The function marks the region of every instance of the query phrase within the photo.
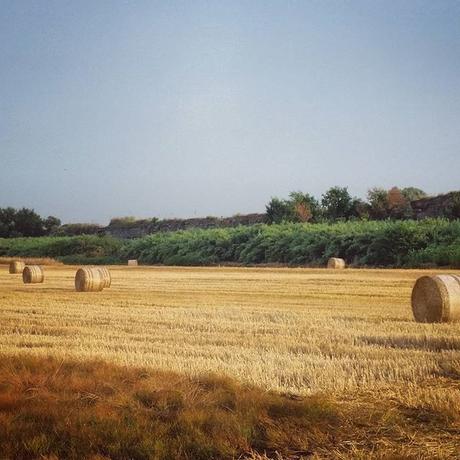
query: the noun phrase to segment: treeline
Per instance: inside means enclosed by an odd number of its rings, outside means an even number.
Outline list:
[[[24,208],[17,210],[11,207],[0,208],[0,238],[11,238],[25,236],[37,237],[49,235],[56,231],[61,225],[61,221],[57,217],[49,216],[47,218],[43,218],[32,209]]]
[[[322,223],[313,224],[289,223],[268,225],[264,224],[245,227],[156,233],[136,240],[124,241],[105,236],[88,236],[0,239],[0,256],[54,257],[67,263],[125,263],[129,259],[134,258],[145,264],[186,265],[211,265],[233,263],[246,265],[278,263],[296,266],[324,266],[330,256],[344,258],[349,265],[360,267],[410,267],[443,266],[460,267],[460,221],[451,221],[444,219],[427,219],[422,221],[349,221],[332,224]]]
[[[347,187],[332,187],[322,195],[320,200],[308,193],[299,192],[291,192],[288,199],[272,198],[266,206],[266,215],[267,223],[296,222],[313,222],[361,219],[370,220],[399,219],[410,219],[414,217],[411,202],[428,196],[423,190],[413,187],[402,188],[394,187],[389,190],[378,188],[372,188],[368,192],[366,201],[350,195]],[[460,211],[457,215],[447,215],[444,217],[460,217]]]
[[[208,217],[204,218],[159,220],[154,218],[140,220],[133,217],[119,217],[111,219],[108,227],[89,223],[61,224],[61,220],[54,216],[42,217],[32,209],[24,208],[17,210],[10,207],[0,209],[0,238],[47,236],[62,236],[99,235],[106,233],[118,234],[113,229],[121,229],[142,228],[143,234],[167,231],[175,231],[183,228],[200,227],[220,227],[224,228],[239,225],[254,225],[260,221],[268,224],[291,223],[330,223],[359,220],[367,221],[398,220],[411,220],[419,217],[412,205],[413,202],[427,196],[423,190],[413,187],[402,188],[394,187],[389,190],[374,187],[368,191],[366,200],[351,196],[347,187],[332,187],[318,199],[311,194],[298,191],[290,192],[288,199],[272,198],[266,206],[266,213],[243,216],[249,219],[234,223],[238,216],[231,218],[222,218]],[[439,198],[448,197],[448,201],[443,201],[432,216],[442,217],[448,219],[460,219],[460,192],[452,192]]]
[[[95,224],[85,223],[67,224],[61,225],[61,220],[55,216],[42,217],[32,209],[26,208],[17,209],[10,207],[0,208],[0,238],[34,237],[45,236],[69,236],[97,234],[103,230],[102,226]]]

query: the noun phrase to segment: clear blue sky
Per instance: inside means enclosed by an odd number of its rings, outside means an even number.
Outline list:
[[[432,194],[460,188],[460,1],[132,1],[40,1],[0,0],[0,206],[31,207],[43,215],[56,215],[66,222],[87,221],[106,223],[111,216],[166,217],[206,216],[263,211],[271,196],[286,196],[290,190],[302,190],[319,196],[332,185],[348,186],[351,193],[364,198],[368,187],[417,186]]]

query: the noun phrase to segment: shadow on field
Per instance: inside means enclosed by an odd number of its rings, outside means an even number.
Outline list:
[[[413,323],[413,320],[399,317],[391,317],[389,316],[385,317],[377,316],[379,317],[360,316],[356,315],[350,316],[345,316],[335,315],[330,318],[335,321],[339,321],[347,323],[357,323],[357,322],[369,324],[382,324],[387,322],[398,323],[409,323],[409,322]]]
[[[26,355],[16,356],[3,355],[0,361],[0,444],[3,458],[30,460],[40,459],[125,460],[193,460],[251,460],[352,459],[361,460],[369,458],[411,460],[417,458],[456,459],[454,451],[460,440],[460,429],[455,429],[460,419],[455,407],[450,413],[444,407],[416,401],[416,405],[382,397],[349,395],[341,402],[330,396],[318,394],[309,396],[285,395],[241,384],[229,378],[212,375],[190,377],[171,372],[114,365],[100,361],[72,361]],[[449,437],[443,437],[449,429]]]
[[[358,339],[363,343],[369,345],[376,345],[382,347],[388,348],[411,349],[415,349],[431,351],[456,350],[460,350],[460,338],[433,337],[421,336],[389,336],[385,337],[371,336],[362,336]]]

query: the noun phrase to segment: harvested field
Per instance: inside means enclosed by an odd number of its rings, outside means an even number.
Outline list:
[[[400,385],[414,385],[441,372],[446,363],[460,358],[460,323],[418,324],[413,319],[410,303],[411,288],[422,271],[348,270],[340,273],[326,270],[288,269],[194,268],[139,268],[134,271],[124,267],[112,267],[112,289],[93,293],[74,292],[75,267],[51,267],[47,268],[47,280],[43,285],[26,286],[2,268],[0,278],[0,336],[3,352],[16,354],[22,352],[79,358],[101,358],[119,363],[149,366],[193,374],[209,371],[222,373],[268,389],[298,393],[308,393],[319,390],[337,392]]]
[[[366,441],[348,442],[346,436],[331,458],[365,458],[377,441],[384,454],[398,452],[402,443],[408,456],[425,454],[428,458],[456,458],[460,438],[460,323],[420,324],[413,319],[410,301],[412,287],[417,277],[434,271],[293,269],[140,267],[134,271],[126,267],[111,267],[112,287],[101,292],[74,292],[74,278],[77,267],[48,267],[46,282],[41,285],[23,285],[21,280],[8,274],[7,265],[0,270],[0,337],[3,355],[15,356],[30,355],[88,362],[98,358],[117,364],[171,371],[195,377],[210,373],[227,376],[262,389],[297,395],[321,394],[333,399],[339,413],[358,410],[363,418],[359,423],[362,428],[367,422],[376,426],[363,430],[371,437]],[[413,439],[421,422],[427,428]],[[398,427],[381,434],[384,426]]]
[[[55,259],[46,257],[27,257],[23,258],[13,257],[0,257],[0,264],[8,264],[11,262],[19,260],[23,261],[27,265],[63,265],[63,263]]]

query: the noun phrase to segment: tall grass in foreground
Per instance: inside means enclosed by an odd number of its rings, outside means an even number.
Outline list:
[[[409,398],[377,399],[361,396],[340,402],[324,395],[295,398],[242,385],[228,378],[206,375],[191,378],[170,372],[162,372],[150,369],[119,367],[99,361],[60,361],[48,358],[2,356],[0,364],[0,443],[2,458],[35,459],[162,460],[179,459],[198,460],[221,459],[319,459],[338,458],[411,459],[415,458],[454,459],[460,437],[458,412],[440,413],[426,401],[419,401],[415,407]],[[447,431],[449,436],[439,442]]]

